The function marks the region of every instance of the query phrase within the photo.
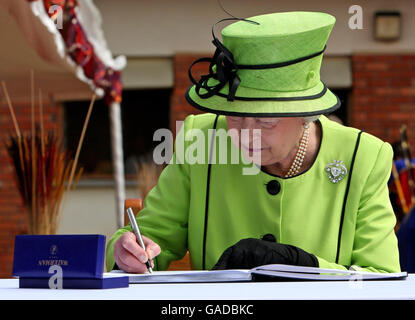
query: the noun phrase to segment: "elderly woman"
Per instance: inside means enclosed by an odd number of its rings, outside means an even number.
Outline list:
[[[184,153],[176,151],[171,162],[163,171],[156,186],[145,199],[144,207],[137,217],[147,248],[145,252],[139,245],[129,226],[118,230],[110,240],[107,247],[107,269],[120,268],[128,272],[146,272],[145,262],[149,259],[156,270],[166,270],[171,261],[181,259],[189,249],[193,269],[249,268],[260,265],[274,263],[341,269],[358,269],[367,271],[400,272],[397,242],[394,230],[395,216],[390,203],[387,185],[392,163],[392,150],[390,145],[369,134],[339,124],[323,116],[341,106],[338,98],[320,81],[319,72],[324,49],[335,19],[328,14],[311,12],[290,12],[263,15],[235,22],[222,30],[223,44],[213,34],[216,51],[213,58],[202,58],[193,63],[210,62],[209,73],[197,81],[189,74],[194,84],[186,93],[187,101],[197,108],[209,112],[198,116],[188,116],[176,140],[184,141]],[[193,129],[198,129],[205,134],[205,162],[190,164],[183,155],[190,149]],[[234,131],[240,138],[247,130],[249,139],[235,139],[235,135],[229,135],[224,149],[214,142],[216,137],[209,133],[212,129]],[[235,150],[240,151],[243,157],[251,159],[257,170],[256,174],[244,174],[245,162],[233,163],[229,157]],[[228,153],[227,164],[217,161],[224,152]]]

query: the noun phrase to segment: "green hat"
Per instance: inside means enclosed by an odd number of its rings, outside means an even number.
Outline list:
[[[204,111],[227,115],[261,117],[308,116],[330,113],[341,106],[337,96],[332,93],[320,79],[320,67],[327,40],[335,22],[335,18],[329,14],[316,12],[285,12],[262,15],[238,21],[229,25],[222,30],[223,44],[216,38],[212,27],[213,43],[217,48],[213,57],[197,59],[189,68],[189,77],[194,84],[186,91],[186,99],[193,106]],[[192,76],[191,69],[194,65],[202,62],[210,62],[209,73],[202,76],[198,82]]]

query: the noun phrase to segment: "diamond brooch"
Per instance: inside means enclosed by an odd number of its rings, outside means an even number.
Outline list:
[[[334,160],[334,161],[328,164],[325,168],[326,171],[328,175],[329,179],[332,183],[337,183],[341,181],[346,175],[348,171],[343,162],[344,161],[338,160]]]

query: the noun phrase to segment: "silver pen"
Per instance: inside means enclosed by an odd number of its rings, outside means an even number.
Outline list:
[[[146,248],[143,240],[138,226],[132,209],[131,208],[127,208],[127,214],[129,218],[132,228],[135,234],[139,244],[145,251],[146,249]],[[151,267],[150,262],[148,259],[146,263],[145,263],[149,273],[152,273],[153,271]]]

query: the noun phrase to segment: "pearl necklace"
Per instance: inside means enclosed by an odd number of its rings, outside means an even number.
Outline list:
[[[285,178],[291,177],[297,175],[299,172],[302,166],[305,157],[308,144],[309,140],[309,125],[308,123],[304,125],[304,129],[303,133],[298,150],[297,151],[296,156],[288,172],[285,176]]]

